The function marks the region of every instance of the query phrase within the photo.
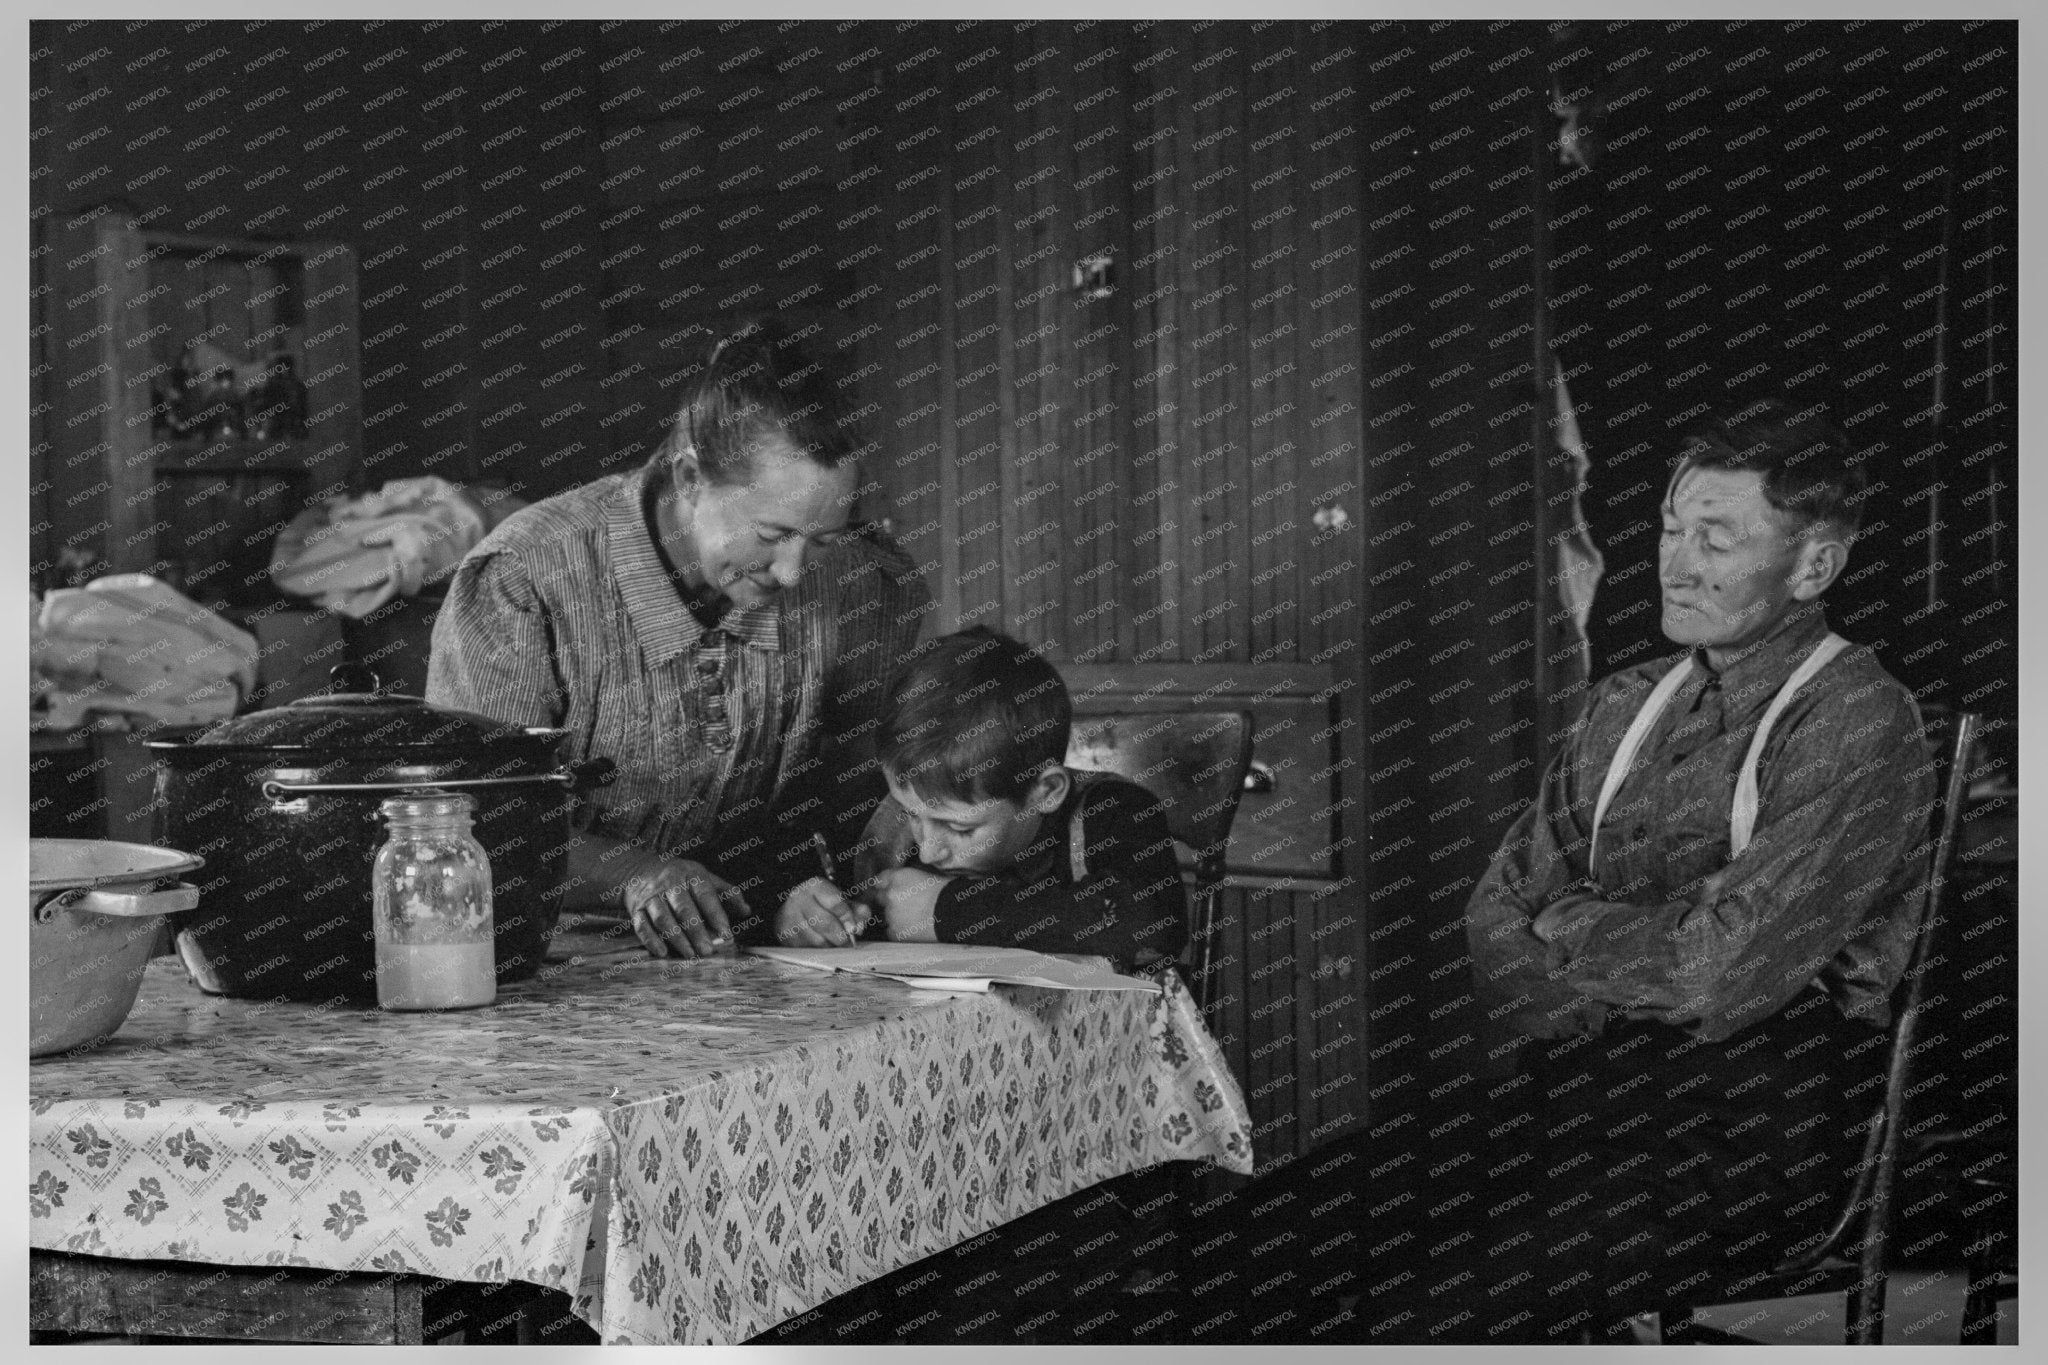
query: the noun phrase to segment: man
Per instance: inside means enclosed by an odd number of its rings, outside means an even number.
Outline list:
[[[720,344],[654,458],[641,468],[562,493],[517,513],[472,550],[458,570],[435,626],[427,700],[520,724],[567,729],[566,759],[610,758],[617,779],[579,801],[566,863],[566,906],[625,913],[651,955],[692,957],[732,951],[736,935],[764,940],[785,893],[817,869],[812,832],[848,849],[882,788],[864,721],[889,670],[913,643],[931,600],[909,559],[883,534],[847,525],[857,488],[847,393],[778,328],[756,324]]]
[[[1831,635],[1819,601],[1847,563],[1866,477],[1835,431],[1768,401],[1709,424],[1690,439],[1667,490],[1659,555],[1663,633],[1687,651],[1603,678],[1466,907],[1471,964],[1484,1013],[1507,1033],[1494,1055],[1524,1054],[1518,1075],[1463,1091],[1469,1145],[1359,1163],[1381,1171],[1362,1201],[1368,1260],[1346,1292],[1360,1296],[1340,1336],[1367,1343],[1563,1341],[1763,1270],[1824,1227],[1861,1139],[1893,987],[1904,970],[1921,907],[1931,782],[1914,701],[1869,652]]]

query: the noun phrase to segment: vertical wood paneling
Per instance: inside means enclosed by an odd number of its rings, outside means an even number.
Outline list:
[[[1325,1080],[1338,1081],[1341,1067],[1328,1065],[1332,1052],[1319,1048],[1344,1032],[1348,1006],[1335,1003],[1338,996],[1337,958],[1323,936],[1334,898],[1302,893],[1290,895],[1288,907],[1295,999],[1292,1019],[1296,1076],[1294,1105],[1300,1124],[1294,1151],[1305,1151],[1312,1144],[1311,1134],[1323,1121],[1328,1097]]]
[[[172,270],[146,261],[141,238],[104,218],[75,227],[59,241],[67,265],[82,253],[106,248],[110,254],[68,271],[59,336],[51,338],[72,356],[85,349],[82,334],[104,326],[122,356],[135,354],[128,343],[152,325],[152,314],[169,318],[173,337],[198,333],[201,311],[184,309],[189,297],[174,288],[152,306],[128,306]],[[151,402],[146,384],[126,388],[116,366],[97,383],[74,385],[65,380],[64,422],[51,428],[61,434],[58,447],[64,467],[78,470],[77,481],[102,480],[111,490],[132,487],[137,482],[122,441],[108,438],[109,423],[85,418],[86,409],[101,402],[110,403],[123,431],[148,432],[141,418]],[[148,569],[154,558],[154,536],[148,532],[153,500],[110,495],[87,499],[82,506],[95,516],[89,526],[105,528],[96,546],[89,535],[82,545],[100,550],[109,568],[120,570]],[[112,286],[91,308],[82,307],[79,295],[104,283]],[[76,363],[58,366],[60,375],[77,369]]]
[[[274,260],[251,263],[248,268],[246,312],[248,336],[247,359],[265,360],[286,346],[284,330],[287,320],[296,310],[297,302],[290,282]]]
[[[1181,597],[1179,571],[1190,529],[1179,500],[1181,436],[1173,386],[1181,313],[1177,253],[1169,228],[1183,184],[1175,152],[1178,89],[1169,64],[1160,60],[1162,25],[1150,22],[1132,25],[1131,94],[1131,264],[1121,274],[1130,293],[1131,361],[1130,442],[1135,527],[1132,538],[1147,571],[1158,570],[1131,599],[1120,628],[1124,658],[1179,657]]]
[[[949,282],[947,317],[932,345],[949,352],[954,373],[939,401],[953,404],[939,462],[916,465],[920,486],[938,485],[923,500],[939,529],[935,541],[916,553],[925,560],[936,550],[942,576],[933,586],[940,602],[938,629],[950,630],[963,622],[961,530],[988,520],[962,521],[961,491],[982,485],[1004,462],[1009,406],[1011,326],[1006,325],[1012,291],[1006,223],[1014,121],[1007,115],[1014,48],[1006,27],[977,26],[948,51],[949,95],[945,114],[952,151],[947,163],[948,210],[944,216],[953,247],[937,265]],[[1013,527],[1000,523],[996,532],[976,540],[984,561],[997,564],[996,574],[1013,582],[1021,572],[1022,552]]]
[[[1269,623],[1278,623],[1290,614],[1287,606],[1265,603],[1253,584],[1251,503],[1275,467],[1254,467],[1250,436],[1255,400],[1251,397],[1250,218],[1242,209],[1257,162],[1246,135],[1249,101],[1245,93],[1251,57],[1246,26],[1220,23],[1214,63],[1201,72],[1201,103],[1220,124],[1223,175],[1202,194],[1194,224],[1198,269],[1213,259],[1221,277],[1220,321],[1196,339],[1195,369],[1221,402],[1213,439],[1203,450],[1221,472],[1219,500],[1229,505],[1229,531],[1217,542],[1225,548],[1228,568],[1217,579],[1223,595],[1205,594],[1203,610],[1221,631],[1205,629],[1199,659],[1247,659],[1254,618],[1270,608]],[[1292,636],[1292,620],[1283,628]]]
[[[659,345],[688,329],[684,272],[671,266],[663,284],[606,305],[602,224],[609,214],[600,142],[609,134],[595,116],[599,43],[593,31],[526,26],[498,31],[478,47],[479,67],[463,81],[480,163],[460,179],[473,234],[465,239],[477,260],[463,282],[476,297],[464,320],[486,411],[479,419],[473,460],[483,478],[504,481],[530,498],[586,481],[644,453],[665,401],[633,382],[604,386],[626,340],[654,347],[645,361],[649,375],[691,353]],[[651,212],[642,215],[650,257],[658,261],[695,239],[694,222]],[[696,73],[686,61],[668,73],[686,89]]]
[[[1245,238],[1245,325],[1248,374],[1233,388],[1248,401],[1250,425],[1244,467],[1249,471],[1250,495],[1245,500],[1251,573],[1247,647],[1253,660],[1298,658],[1299,631],[1295,613],[1273,609],[1278,602],[1299,601],[1306,522],[1299,513],[1302,480],[1294,475],[1296,413],[1303,406],[1299,285],[1301,213],[1297,200],[1302,169],[1297,147],[1298,67],[1305,64],[1296,24],[1273,31],[1271,51],[1257,49],[1244,58],[1247,182],[1243,207]]]
[[[1128,289],[1115,288],[1108,299],[1078,297],[1068,279],[1058,282],[1070,339],[1068,384],[1074,414],[1066,430],[1076,503],[1065,616],[1087,624],[1073,633],[1071,658],[1110,658],[1118,648],[1127,587],[1158,578],[1131,537],[1131,486],[1122,436],[1129,419]],[[1122,25],[1092,24],[1078,29],[1060,103],[1066,112],[1060,146],[1069,152],[1068,251],[1055,263],[1064,269],[1099,252],[1112,256],[1113,270],[1126,267],[1129,112],[1121,81],[1128,61],[1129,34]]]
[[[1192,296],[1179,341],[1175,394],[1182,411],[1181,506],[1192,534],[1181,566],[1179,595],[1186,604],[1228,604],[1213,616],[1204,610],[1183,613],[1182,657],[1194,659],[1242,658],[1246,626],[1248,536],[1244,519],[1246,473],[1232,469],[1234,415],[1241,411],[1229,373],[1226,345],[1234,314],[1242,309],[1227,238],[1229,219],[1211,216],[1238,198],[1246,181],[1236,141],[1235,97],[1211,100],[1225,86],[1213,83],[1213,73],[1226,68],[1232,52],[1227,30],[1211,22],[1194,25],[1185,39],[1190,57],[1177,96],[1182,171],[1189,187],[1176,201],[1171,235],[1180,257],[1179,276]]]
[[[1032,276],[1015,268],[1020,246],[1012,220],[1018,203],[1008,192],[1008,180],[1028,164],[1016,151],[1015,140],[1033,124],[1017,120],[1009,105],[1026,86],[1017,79],[1013,64],[1029,51],[1028,40],[1005,34],[997,55],[964,74],[962,98],[979,97],[977,124],[998,127],[971,164],[988,174],[976,185],[975,212],[986,210],[997,234],[998,250],[990,257],[993,291],[975,312],[986,318],[974,331],[994,325],[998,368],[973,410],[955,457],[956,474],[940,513],[951,520],[947,542],[949,574],[958,597],[951,625],[1001,624],[1007,578],[1029,561],[1029,548],[1016,546],[1007,528],[1006,485],[1015,478],[1014,461],[1027,394],[1012,381],[1031,364],[1029,347],[1015,344],[1029,314],[1016,308],[1017,298],[1030,289]],[[990,524],[973,541],[965,541],[966,533]]]
[[[1241,952],[1235,986],[1242,1002],[1223,1013],[1239,1036],[1232,1068],[1243,1084],[1255,1126],[1295,1109],[1295,1050],[1286,1036],[1295,1030],[1293,942],[1286,920],[1291,904],[1286,893],[1262,889],[1239,893],[1237,911]],[[1254,1143],[1255,1154],[1263,1163],[1271,1152]]]
[[[894,88],[893,99],[893,136],[876,142],[878,169],[896,178],[891,225],[901,249],[890,261],[900,290],[923,297],[902,320],[873,337],[868,354],[888,357],[881,364],[893,384],[926,395],[915,410],[925,414],[895,441],[897,466],[909,459],[909,470],[930,471],[934,455],[942,464],[939,486],[919,496],[935,529],[904,545],[922,567],[950,560],[955,582],[961,572],[961,549],[945,514],[958,496],[958,439],[961,422],[961,351],[950,343],[962,285],[951,266],[959,248],[946,138],[952,76],[942,58],[920,64],[920,77]],[[929,149],[917,163],[883,156],[884,143]],[[936,365],[922,382],[908,377]],[[930,329],[928,341],[908,341]],[[909,165],[919,169],[899,177]]]
[[[344,490],[366,463],[361,381],[362,340],[356,252],[339,244],[317,248],[306,260],[304,276],[307,353],[300,359],[301,378],[306,382],[311,448],[307,456],[307,496],[317,498]]]
[[[52,395],[60,386],[43,339],[55,330],[52,301],[58,269],[49,261],[54,248],[45,224],[37,222],[36,245],[31,249],[30,274],[32,356],[35,362],[29,373],[29,398],[31,402],[30,503],[30,549],[32,577],[39,578],[53,570],[61,538],[57,518],[63,505],[54,472],[59,462],[49,458],[55,445],[46,434],[50,425],[45,419],[56,403]]]
[[[1363,566],[1365,540],[1383,529],[1383,517],[1367,504],[1365,493],[1364,236],[1356,54],[1350,51],[1354,27],[1311,22],[1294,58],[1300,117],[1293,135],[1307,180],[1295,190],[1302,221],[1294,230],[1296,276],[1304,301],[1295,311],[1301,321],[1293,337],[1303,420],[1297,419],[1290,505],[1308,551],[1295,573],[1301,657],[1330,664],[1337,680],[1334,712],[1346,738],[1330,744],[1329,761],[1341,765],[1336,788],[1354,810],[1366,810],[1364,647],[1368,611]],[[1297,922],[1312,923],[1311,942],[1300,949],[1306,995],[1315,1002],[1305,1038],[1301,1149],[1307,1150],[1367,1122],[1371,1070],[1365,1013],[1377,997],[1368,989],[1370,952],[1358,850],[1344,850],[1337,859],[1346,879],[1322,894],[1300,896]],[[1347,513],[1348,523],[1318,529],[1311,518],[1324,506]]]
[[[1082,45],[1067,24],[1039,22],[1025,25],[1014,44],[1008,104],[1013,156],[1006,176],[1011,288],[1009,394],[1013,409],[1010,459],[1001,460],[999,478],[984,477],[980,468],[963,496],[963,539],[995,517],[1007,523],[1003,539],[1008,598],[984,598],[1008,608],[998,620],[1018,623],[1026,638],[1060,646],[1050,651],[1054,659],[1085,656],[1097,622],[1077,611],[1079,592],[1072,584],[1093,556],[1074,534],[1088,523],[1100,474],[1077,465],[1078,434],[1072,430],[1077,404],[1070,369],[1073,317],[1067,284],[1073,196],[1071,67]],[[1033,489],[1050,485],[1054,491],[1032,498]]]
[[[1385,510],[1368,507],[1363,496],[1366,389],[1363,338],[1364,282],[1361,153],[1355,74],[1361,69],[1342,28],[1310,23],[1300,66],[1299,146],[1305,182],[1295,189],[1303,221],[1297,229],[1302,293],[1297,351],[1307,422],[1299,427],[1298,506],[1305,523],[1318,507],[1343,508],[1350,520],[1343,528],[1310,530],[1311,557],[1305,558],[1298,584],[1303,655],[1319,661],[1330,651],[1350,647],[1349,660],[1358,667],[1365,597],[1360,548],[1364,539],[1404,520],[1416,493],[1399,494]]]

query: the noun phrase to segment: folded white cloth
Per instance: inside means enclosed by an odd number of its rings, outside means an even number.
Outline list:
[[[74,728],[96,713],[146,717],[166,724],[198,724],[230,717],[256,683],[259,654],[256,638],[148,574],[103,576],[82,588],[53,590],[42,601],[31,639],[32,671],[43,678],[51,727]]]
[[[388,481],[381,489],[352,498],[334,498],[307,510],[288,524],[275,543],[270,570],[274,585],[287,594],[312,599],[328,609],[359,620],[398,595],[414,596],[426,585],[447,577],[497,520],[524,503],[502,496],[488,504],[472,491],[433,475]]]

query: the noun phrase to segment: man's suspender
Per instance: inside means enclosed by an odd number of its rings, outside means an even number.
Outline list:
[[[1730,856],[1738,858],[1752,840],[1760,806],[1756,771],[1772,726],[1797,692],[1830,661],[1850,645],[1846,639],[1830,631],[1786,681],[1768,707],[1748,750],[1737,781],[1731,809]],[[1588,862],[1589,876],[1594,866],[1600,827],[1611,801],[1633,766],[1637,753],[1660,714],[1691,671],[1690,655],[1661,678],[1633,720],[1610,763],[1596,803]]]

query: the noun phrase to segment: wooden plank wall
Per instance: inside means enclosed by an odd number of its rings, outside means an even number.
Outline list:
[[[1546,295],[1544,184],[1558,174],[1555,118],[1549,115],[1545,25],[1507,22],[1479,24],[1367,24],[1373,94],[1365,112],[1373,455],[1366,476],[1375,529],[1367,541],[1369,773],[1372,784],[1372,1037],[1374,1132],[1448,1113],[1446,1130],[1483,1112],[1488,1073],[1512,1064],[1473,1007],[1463,929],[1463,906],[1507,827],[1527,802],[1572,710],[1579,651],[1565,636],[1553,539],[1569,528],[1570,466],[1558,438]]]
[[[600,219],[586,226],[601,274],[601,301],[607,325],[603,447],[612,462],[644,455],[717,339],[744,317],[772,312],[818,328],[828,349],[858,354],[845,322],[857,253],[881,241],[867,206],[888,153],[876,145],[873,71],[859,56],[892,26],[851,21],[836,24],[729,20],[716,23],[609,23],[593,26],[597,95],[588,123]]]
[[[1309,25],[1043,24],[965,26],[936,34],[943,58],[926,57],[923,29],[886,68],[887,146],[899,149],[884,206],[890,247],[860,266],[863,319],[892,343],[871,383],[886,454],[876,465],[897,501],[898,533],[936,565],[943,629],[986,620],[1073,664],[1326,664],[1345,674],[1358,658],[1364,425],[1354,62]],[[1220,952],[1236,964],[1229,1049],[1253,1105],[1261,1153],[1282,1158],[1363,1122],[1366,1069],[1358,1009],[1333,1002],[1361,972],[1366,928],[1356,885],[1320,895],[1309,889],[1227,890]],[[1077,297],[1071,270],[1098,250],[1113,256],[1115,285],[1107,299]],[[1346,508],[1346,530],[1319,532],[1313,515],[1321,506]]]
[[[523,436],[531,449],[541,418],[576,404],[580,375],[541,391],[539,335],[480,344],[504,310],[483,306],[534,261],[518,255],[484,268],[492,231],[465,238],[471,227],[516,201],[526,215],[499,225],[520,230],[570,203],[574,182],[541,191],[550,158],[581,159],[566,143],[545,154],[536,145],[568,123],[587,126],[596,54],[574,55],[573,31],[538,35],[539,25],[361,22],[176,22],[37,22],[31,51],[32,219],[56,220],[101,203],[141,227],[202,237],[344,241],[357,252],[360,275],[363,467],[372,480],[431,472],[454,478],[494,477],[540,496],[593,474],[520,455],[489,462]],[[191,282],[191,297],[225,278],[233,287],[195,332],[226,321],[238,336],[263,329],[231,302],[257,292],[225,258],[201,270],[165,272]],[[483,426],[488,404],[506,410],[523,399],[526,407],[498,426]],[[522,83],[526,93],[491,109],[484,102]],[[53,554],[69,531],[52,531],[37,558]],[[45,519],[56,528],[67,512],[59,499]]]
[[[1868,24],[1848,34],[1761,23],[1730,33],[1586,33],[1573,39],[1572,78],[1603,90],[1600,173],[1560,189],[1558,210],[1576,218],[1557,238],[1560,352],[1581,375],[1573,387],[1592,401],[1586,433],[1602,453],[1591,510],[1597,534],[1620,552],[1603,584],[1593,632],[1600,672],[1640,657],[1658,597],[1649,541],[1673,439],[1711,402],[1783,392],[1800,404],[1822,401],[1871,461],[1872,487],[1848,570],[1826,597],[1835,628],[1878,650],[1885,666],[1927,702],[1994,697],[2001,668],[1956,667],[1997,655],[2013,628],[1997,545],[2016,464],[2008,410],[1998,409],[2009,357],[2008,294],[2012,149],[2010,29],[1994,23]],[[1890,137],[1881,130],[1902,113],[1914,118],[1911,134]]]
[[[468,167],[459,214],[426,254],[436,272],[433,298],[453,288],[467,310],[441,326],[460,326],[461,344],[432,373],[459,359],[464,365],[465,432],[473,454],[473,477],[508,486],[530,501],[617,468],[609,436],[639,416],[606,385],[617,368],[611,353],[621,325],[604,302],[612,292],[601,262],[608,255],[604,225],[618,212],[599,185],[608,179],[595,112],[600,106],[598,24],[548,22],[464,28],[460,120]]]

